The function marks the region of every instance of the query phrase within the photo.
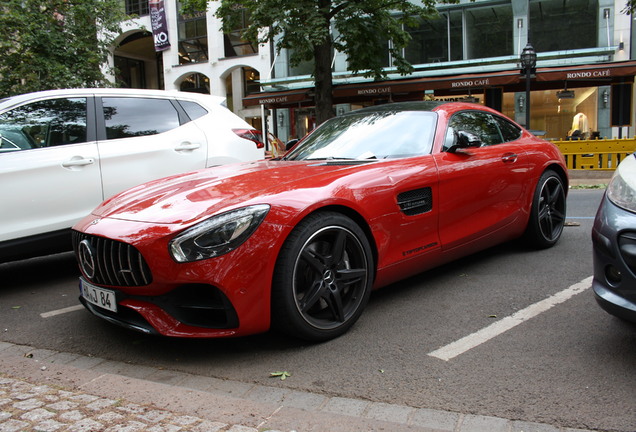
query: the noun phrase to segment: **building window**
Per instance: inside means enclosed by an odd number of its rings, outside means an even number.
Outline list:
[[[598,30],[598,20],[597,16],[599,8],[598,0],[569,0],[564,2],[544,1],[531,1],[529,16],[529,40],[537,52],[545,52],[588,48],[593,48],[597,46]]]
[[[512,21],[513,23],[512,8],[510,4],[506,5],[475,8],[467,8],[464,10],[466,26],[466,59],[476,59],[503,56],[512,55],[514,43]]]
[[[442,13],[437,19],[421,20],[418,26],[405,28],[411,37],[411,41],[404,51],[405,58],[412,64],[421,64],[450,61],[453,60],[461,60],[463,56],[462,43],[461,11]]]
[[[197,14],[185,16],[179,15],[178,25],[179,47],[179,64],[199,63],[208,61],[208,51],[207,22],[205,12],[201,12]]]
[[[148,0],[125,0],[125,4],[126,14],[131,15],[136,15],[141,16],[149,14],[149,9]]]
[[[244,95],[248,95],[260,92],[260,74],[256,69],[244,67],[242,70],[243,74],[244,90]]]
[[[198,73],[194,73],[184,78],[180,85],[180,90],[205,94],[210,94],[210,82],[208,77],[202,74]]]
[[[225,57],[233,57],[249,55],[257,53],[257,47],[247,40],[243,38],[242,34],[249,25],[250,23],[249,17],[246,11],[242,11],[241,19],[237,27],[228,33],[224,34],[224,45]]]

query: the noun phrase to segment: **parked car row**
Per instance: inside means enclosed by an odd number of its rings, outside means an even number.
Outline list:
[[[39,92],[0,100],[0,198],[3,220],[0,230],[0,262],[36,255],[71,249],[70,227],[108,197],[143,182],[183,172],[235,162],[263,159],[264,144],[260,133],[225,107],[223,98],[192,93],[121,89],[79,89]]]
[[[295,337],[320,342],[344,334],[358,320],[373,289],[519,236],[537,248],[551,247],[560,239],[565,221],[568,178],[562,155],[551,143],[539,139],[496,111],[474,104],[429,102],[394,104],[354,111],[328,121],[297,143],[285,144],[269,133],[267,154],[261,133],[225,108],[223,98],[191,93],[120,89],[83,89],[40,92],[0,100],[0,171],[3,224],[0,230],[0,263],[74,248],[80,268],[80,300],[90,312],[115,324],[146,333],[178,337],[223,337],[253,334],[275,327]],[[636,322],[636,155],[630,155],[618,167],[599,208],[593,228],[594,264],[593,290],[600,306],[617,317]]]

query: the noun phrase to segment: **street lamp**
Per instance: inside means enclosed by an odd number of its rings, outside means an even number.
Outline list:
[[[526,117],[525,126],[528,130],[530,127],[530,82],[531,76],[535,71],[537,55],[534,49],[530,43],[527,43],[520,56],[520,62],[522,69],[525,74],[526,80],[526,92],[525,99],[526,103],[525,116]]]

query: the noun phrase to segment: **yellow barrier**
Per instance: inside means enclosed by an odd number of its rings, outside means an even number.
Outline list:
[[[595,170],[614,170],[623,159],[636,151],[636,138],[626,138],[624,139],[610,139],[588,140],[562,141],[552,141],[559,149],[565,158],[568,169]]]

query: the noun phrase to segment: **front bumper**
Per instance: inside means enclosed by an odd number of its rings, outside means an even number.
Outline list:
[[[631,213],[616,206],[605,196],[602,201],[597,214],[592,232],[593,248],[594,273],[593,290],[598,304],[607,312],[620,318],[636,323],[636,214]]]

